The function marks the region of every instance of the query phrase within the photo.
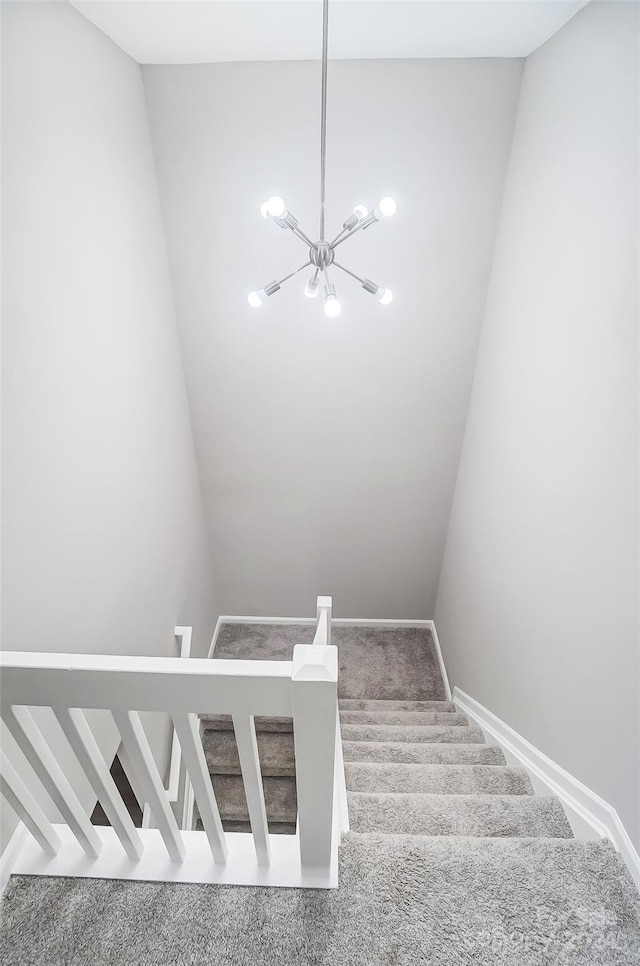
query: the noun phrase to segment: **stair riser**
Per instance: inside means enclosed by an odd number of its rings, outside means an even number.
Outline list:
[[[437,726],[453,727],[458,726],[469,726],[467,715],[448,712],[440,713],[436,712],[374,711],[340,711],[340,717],[341,723],[346,724],[364,725],[368,724],[410,727]]]
[[[441,726],[406,727],[400,726],[360,725],[342,724],[341,729],[343,741],[407,742],[414,743],[428,742],[445,743],[481,744],[485,741],[481,730],[462,726],[456,726],[449,728]]]
[[[572,832],[558,799],[527,796],[466,796],[413,794],[375,794],[348,792],[350,826],[354,832],[381,832],[433,836],[510,837],[541,837],[572,838]]]
[[[263,782],[265,805],[268,821],[282,823],[295,823],[297,816],[297,804],[295,780],[291,778],[277,777],[264,777]],[[221,818],[225,821],[248,822],[249,818],[243,782],[240,777],[213,775],[212,780],[213,787]]]
[[[292,733],[257,733],[257,742],[262,775],[270,777],[295,776],[294,742]],[[240,775],[241,773],[236,741],[234,733],[229,731],[206,731],[203,736],[203,745],[209,771],[211,775]]]
[[[291,733],[293,730],[293,719],[289,717],[265,717],[257,716],[254,720],[256,732],[264,732]],[[204,731],[233,731],[233,723],[230,715],[201,715],[200,719],[203,723],[204,727]]]
[[[339,704],[340,710],[351,711],[406,711],[410,712],[425,711],[430,711],[444,713],[457,711],[453,702],[443,701],[422,701],[388,700],[340,699]]]
[[[478,744],[467,745],[458,743],[443,744],[423,742],[418,744],[407,742],[375,742],[343,741],[343,756],[345,762],[397,763],[418,764],[478,764],[489,765],[493,767],[504,766],[506,762],[502,751],[497,747]]]
[[[525,770],[476,765],[460,766],[443,765],[346,763],[345,768],[347,789],[351,791],[370,792],[396,792],[401,789],[403,793],[424,793],[444,795],[470,795],[483,794],[506,795],[532,795],[534,791]]]

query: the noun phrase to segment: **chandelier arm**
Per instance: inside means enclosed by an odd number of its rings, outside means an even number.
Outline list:
[[[373,223],[377,223],[377,219],[373,219],[373,221],[369,221],[365,220],[360,222],[347,234],[343,237],[338,236],[338,239],[333,243],[332,243],[331,247],[334,248],[341,244],[350,238],[363,228],[368,227]]]
[[[324,239],[325,223],[325,193],[326,171],[326,124],[327,102],[327,69],[328,47],[328,6],[329,0],[323,0],[323,37],[322,60],[322,88],[321,111],[321,185],[320,208],[320,239]]]
[[[310,265],[312,264],[310,260],[305,263],[305,264],[301,266],[293,272],[286,276],[277,283],[280,285],[282,285],[300,272],[302,271]]]
[[[333,248],[338,242],[342,237],[344,235],[350,230],[348,229],[343,228],[339,234],[330,242],[330,247]]]
[[[351,271],[342,265],[334,261],[333,264],[334,266],[352,277],[356,280],[363,285],[365,280],[361,278]]]
[[[291,229],[294,234],[310,248],[314,248],[314,244],[300,228],[297,226]]]

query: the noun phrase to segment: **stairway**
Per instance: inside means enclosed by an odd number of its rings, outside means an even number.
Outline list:
[[[365,725],[432,726],[446,734],[452,725],[466,723],[466,718],[451,713],[452,707],[437,699],[445,694],[430,633],[422,628],[337,627],[333,628],[333,643],[338,646],[340,707],[343,732]],[[273,833],[295,834],[297,811],[292,719],[257,717],[255,723],[269,830]],[[228,831],[251,831],[231,717],[223,715],[201,715],[203,745],[224,828]],[[295,644],[311,644],[316,628],[306,624],[238,624],[223,624],[214,655],[214,659],[291,660]],[[386,712],[360,706],[371,692],[394,705]],[[456,738],[464,738],[464,730],[456,730]],[[413,699],[403,703],[398,697]],[[196,828],[203,827],[197,818]]]
[[[570,838],[573,834],[560,803],[555,797],[536,797],[525,769],[507,767],[500,749],[484,744],[482,732],[469,724],[465,715],[458,714],[449,702],[431,704],[373,700],[357,702],[357,710],[352,709],[352,702],[341,702],[342,733],[351,830],[362,833],[385,832],[415,836],[538,837]]]
[[[333,626],[340,662],[339,699],[351,829],[343,838],[340,850],[340,887],[336,890],[277,889],[15,876],[5,895],[0,930],[0,960],[4,966],[63,963],[67,966],[202,966],[214,962],[219,966],[511,966],[632,966],[640,962],[640,903],[631,876],[608,841],[576,841],[557,798],[536,796],[523,769],[508,767],[499,748],[485,744],[482,733],[447,702],[430,633],[424,630]],[[288,719],[256,719],[271,831],[289,832],[295,823],[292,730]],[[230,720],[211,715],[202,721],[205,750],[226,828],[249,828],[240,790],[239,764]],[[306,625],[235,625],[223,626],[215,657],[290,660],[294,643],[310,643],[313,630]]]
[[[295,834],[297,810],[292,718],[257,718],[255,724],[269,832],[273,834]],[[202,737],[205,754],[224,830],[231,832],[250,832],[251,828],[233,727],[230,716],[218,715],[201,715]],[[201,820],[196,817],[196,828],[202,828]]]
[[[423,628],[335,627],[333,632],[340,659],[339,704],[351,829],[357,833],[399,833],[416,836],[531,837],[571,838],[572,832],[559,800],[553,797],[535,797],[526,771],[508,767],[499,748],[486,745],[481,731],[444,699],[444,689],[430,632]],[[294,834],[296,819],[295,761],[291,718],[255,718],[269,831]],[[251,831],[231,719],[222,715],[202,715],[204,748],[225,831]],[[268,625],[230,624],[223,627],[215,653],[215,658],[290,659],[294,643],[309,643],[313,630],[305,625]]]

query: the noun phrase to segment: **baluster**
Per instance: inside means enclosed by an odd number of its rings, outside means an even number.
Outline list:
[[[102,848],[101,840],[86,814],[81,804],[43,737],[28,709],[22,706],[5,707],[2,714],[4,722],[43,786],[78,840],[86,854],[92,858],[98,858]]]
[[[195,795],[203,825],[209,841],[215,863],[224,864],[227,858],[227,844],[212,786],[204,752],[200,738],[198,720],[195,714],[173,714],[172,718],[180,743],[187,770]]]
[[[57,854],[62,844],[59,837],[44,813],[20,777],[2,751],[0,751],[0,792],[22,821],[45,852],[52,856]]]
[[[145,800],[148,801],[172,861],[181,862],[185,855],[185,847],[155,762],[138,713],[134,711],[112,711],[113,716],[120,733],[133,768],[140,784]]]
[[[325,639],[318,642],[330,646],[331,644],[331,631],[332,609],[332,597],[328,596],[319,596],[317,599],[317,616],[319,621],[322,614],[326,615],[326,620]]]
[[[253,716],[233,715],[232,717],[249,815],[255,846],[258,865],[267,867],[270,863],[270,848],[268,826],[254,720]]]
[[[139,860],[143,852],[143,843],[125,806],[84,715],[80,709],[54,708],[54,713],[110,822],[117,834],[127,855],[134,861]]]

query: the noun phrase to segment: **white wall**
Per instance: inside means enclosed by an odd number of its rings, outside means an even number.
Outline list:
[[[639,677],[638,644],[638,10],[634,3],[593,3],[527,60],[474,384],[436,607],[436,620],[450,679],[614,805],[638,844]]]
[[[217,610],[176,328],[151,143],[140,67],[67,3],[4,3],[2,13],[2,87],[3,331],[2,335],[3,473],[3,646],[8,649],[135,654],[175,654],[174,625],[193,624],[195,651],[203,653],[209,643]]]
[[[355,202],[373,204],[390,192],[399,201],[396,217],[358,236],[340,249],[340,257],[352,270],[394,288],[396,299],[385,309],[352,280],[334,273],[345,308],[333,322],[301,295],[308,272],[278,293],[259,312],[246,305],[247,292],[302,265],[308,254],[300,242],[259,217],[259,204],[273,192],[281,193],[314,240],[318,232],[320,66],[310,62],[226,64],[144,69],[196,445],[223,613],[311,615],[317,593],[332,593],[338,615],[414,618],[432,615],[522,70],[521,60],[385,61],[329,63],[327,231],[335,235]]]

